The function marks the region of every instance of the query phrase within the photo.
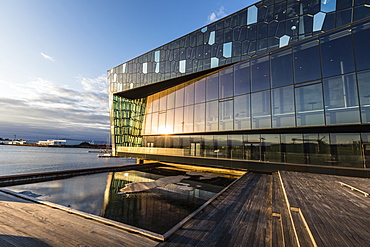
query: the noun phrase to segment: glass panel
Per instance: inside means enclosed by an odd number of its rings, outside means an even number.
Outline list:
[[[248,93],[250,92],[250,74],[249,67],[250,69],[249,62],[241,62],[243,63],[239,63],[234,66],[234,86],[235,90],[234,94],[236,95]]]
[[[217,159],[218,158],[230,158],[230,154],[231,148],[229,148],[229,144],[228,142],[227,135],[218,135],[214,137],[216,139],[217,137],[217,150],[215,150]]]
[[[159,61],[160,63],[160,51],[155,51],[155,56],[154,61],[158,63]]]
[[[231,66],[220,71],[219,74],[219,98],[224,98],[233,96],[233,67]]]
[[[293,46],[294,58],[294,79],[295,83],[298,83],[317,79],[321,77],[320,64],[319,48],[317,40],[315,40],[299,44]]]
[[[218,129],[218,101],[214,101],[206,103],[206,131],[217,131]]]
[[[211,60],[211,68],[218,67],[219,63],[219,59],[216,57],[212,57]]]
[[[296,108],[297,126],[308,126],[323,125],[325,124],[324,117],[323,99],[322,90],[322,84],[316,84],[312,85],[296,88],[295,92],[296,94]]]
[[[271,84],[273,88],[292,84],[293,83],[292,74],[292,54],[291,49],[277,53],[273,54],[270,56],[271,68],[270,66],[271,72]]]
[[[175,96],[176,90],[175,92],[175,87],[171,88],[166,91],[168,92],[167,99],[167,109],[170,109],[175,107]]]
[[[283,47],[288,45],[290,40],[290,36],[286,35],[282,35],[284,36],[280,37],[279,42],[279,48]]]
[[[265,134],[261,136],[261,147],[262,151],[261,152],[262,160],[276,162],[281,162],[281,154],[280,135],[278,134]]]
[[[205,90],[206,80],[205,78],[200,80],[196,82],[195,83],[195,103],[205,102]]]
[[[271,118],[270,95],[270,91],[262,91],[264,92],[253,93],[251,97],[252,115],[252,128],[254,129],[267,128],[271,128]]]
[[[161,134],[168,134],[167,130],[166,129],[166,112],[160,112],[158,116],[158,133]]]
[[[231,57],[232,51],[232,42],[227,43],[223,44],[223,55],[226,59],[227,58]]]
[[[290,87],[285,87],[272,90],[272,121],[273,127],[295,127],[295,118],[294,99],[294,95],[293,86],[288,86]]]
[[[159,93],[159,110],[162,111],[167,109],[167,90],[165,90]]]
[[[167,110],[166,126],[166,130],[167,134],[169,134],[173,133],[174,123],[174,109],[170,109],[172,110]]]
[[[219,105],[219,130],[233,130],[233,100],[229,100],[229,101],[220,102]]]
[[[358,80],[359,94],[361,107],[361,111],[362,123],[370,123],[370,72],[369,70],[367,71],[361,72],[357,74]]]
[[[213,31],[211,32],[210,33],[208,44],[210,45],[213,45],[215,42],[215,31]]]
[[[314,32],[323,30],[322,29],[323,25],[326,15],[325,13],[320,12],[316,14],[315,13],[313,20],[313,29],[312,31]]]
[[[153,105],[152,107],[153,101],[153,95],[151,95],[147,97],[146,112],[147,113],[152,113],[152,111]]]
[[[228,140],[230,144],[232,149],[231,150],[231,159],[243,159],[243,143],[242,145],[243,140],[242,135],[229,135],[228,138]]]
[[[198,104],[194,106],[194,131],[197,132],[201,132],[205,131],[205,105],[203,102],[202,104]]]
[[[329,140],[329,134],[319,134],[315,133],[317,134],[304,134],[304,145],[305,159],[306,159],[305,163],[309,164],[322,165],[331,165],[330,145]]]
[[[356,123],[360,123],[359,109],[357,88],[355,74],[343,76],[328,79],[323,81],[324,85],[325,113],[326,111],[326,124],[341,124]]]
[[[251,60],[251,65],[252,71],[251,69],[252,75],[252,92],[258,91],[271,88],[270,87],[269,80],[269,57],[267,56],[262,56],[264,57],[256,58]]]
[[[180,108],[176,108],[175,110],[174,127],[174,133],[182,133],[183,131],[184,122],[183,119],[183,109],[181,106]]]
[[[370,35],[370,23],[365,23],[367,24],[360,25],[354,28],[353,30],[354,46],[356,61],[357,70],[369,69],[370,67],[370,50],[368,44],[369,39]]]
[[[234,98],[234,129],[236,130],[249,129],[251,128],[250,117],[250,96],[248,93],[247,95],[243,95],[235,97]]]
[[[304,153],[303,136],[300,134],[282,134],[281,137],[281,142],[282,160],[283,162],[290,163],[305,164]]]
[[[142,73],[143,72],[145,75],[148,71],[147,70],[147,63],[143,63]]]
[[[152,114],[146,114],[145,117],[144,124],[145,122],[144,126],[145,126],[144,130],[144,134],[149,135],[147,134],[151,134],[151,128]]]
[[[152,112],[157,112],[159,109],[159,93],[153,95],[152,108]]]
[[[352,49],[352,38],[350,30],[347,29],[330,35],[323,36],[320,40],[321,40],[321,44],[323,76],[327,77],[340,74],[343,74],[354,71],[354,59]]]
[[[347,10],[340,11],[336,13],[336,27],[339,27],[345,25],[349,23],[351,23],[352,19],[352,9],[345,9]]]
[[[194,104],[194,83],[192,82],[189,83],[188,82],[186,86],[185,84],[185,105],[189,105]]]
[[[158,112],[154,113],[152,115],[152,123],[151,128],[152,126],[150,133],[152,134],[156,134],[158,131]]]
[[[184,85],[179,85],[177,86],[176,87],[175,106],[178,107],[182,107],[184,104]]]
[[[218,82],[218,73],[216,73],[211,75],[206,78],[206,100],[208,101],[218,99],[218,87],[219,89]]]
[[[180,61],[179,62],[179,72],[181,73],[185,73],[186,71],[186,60],[182,60]]]
[[[193,122],[194,118],[193,116],[194,112],[193,109],[193,105],[185,107],[184,108],[184,132],[193,132]]]
[[[353,167],[364,168],[363,163],[361,143],[359,134],[353,133],[355,134],[330,134],[331,146],[332,160],[332,164],[335,165],[347,167]]]
[[[247,25],[249,25],[257,22],[257,18],[258,10],[256,6],[252,6],[248,8],[247,21]]]
[[[321,11],[324,12],[328,12],[335,11],[336,9],[336,0],[321,0]]]

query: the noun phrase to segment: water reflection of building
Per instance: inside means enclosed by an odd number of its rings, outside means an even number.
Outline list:
[[[111,115],[111,126],[115,155],[123,156],[128,155],[146,159],[171,161],[179,163],[242,167],[252,169],[264,167],[283,169],[290,165],[312,166],[316,165],[325,166],[321,170],[316,167],[315,171],[328,171],[326,167],[346,167],[362,169],[370,168],[370,51],[367,46],[370,35],[370,8],[362,1],[307,1],[261,1],[114,68],[107,72],[110,85]]]
[[[113,173],[110,180],[108,180],[104,206],[102,211],[101,216],[120,222],[158,233],[163,234],[203,204],[209,199],[216,195],[224,186],[213,185],[206,182],[201,182],[185,181],[195,190],[189,191],[181,190],[178,185],[172,184],[142,192],[123,194],[117,194],[121,188],[125,187],[126,184],[134,182],[152,182],[164,176],[154,174],[149,172],[131,171],[127,172],[119,172]]]

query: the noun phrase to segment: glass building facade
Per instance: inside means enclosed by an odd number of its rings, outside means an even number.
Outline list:
[[[370,168],[370,50],[368,46],[370,35],[370,2],[363,0],[265,0],[257,3],[112,69],[108,71],[111,107],[111,130],[115,155],[130,151],[139,153],[154,152],[160,155],[191,156],[238,160],[359,168],[364,169]]]

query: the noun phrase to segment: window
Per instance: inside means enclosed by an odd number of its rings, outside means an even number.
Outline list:
[[[233,130],[233,100],[229,100],[227,101],[223,101],[219,103],[219,130]]]
[[[275,89],[272,90],[272,121],[273,127],[295,127],[295,120],[294,97],[294,90],[292,85],[288,87],[284,87]]]
[[[336,77],[328,79],[323,81],[324,89],[326,124],[341,124],[356,123],[360,123],[359,109],[357,88],[356,79],[354,73],[349,75]]]
[[[253,59],[251,61],[251,65],[252,71],[251,69],[252,75],[252,92],[258,91],[270,88],[269,83],[269,58],[268,56],[264,56],[259,58]]]
[[[234,130],[250,129],[250,94],[245,94],[247,95],[243,95],[234,97]]]
[[[237,64],[234,67],[234,86],[235,90],[234,94],[236,95],[248,93],[250,92],[250,74],[249,70],[250,66],[249,67],[249,62],[245,62]]]
[[[319,79],[321,77],[320,64],[319,48],[318,44],[318,40],[314,40],[298,44],[293,46],[294,68],[294,79],[295,83],[299,83],[307,81]]]
[[[320,84],[313,84],[315,85],[310,85],[302,87],[295,88],[296,106],[296,116],[297,126],[307,126],[324,125],[324,110],[323,106],[322,85]]]
[[[213,102],[208,102],[206,105],[206,131],[217,131],[218,129],[218,101],[211,101]]]
[[[205,103],[201,103],[203,104],[196,104],[194,107],[194,131],[197,132],[201,132],[205,131]]]
[[[354,60],[352,48],[352,38],[350,30],[346,29],[335,33],[330,35],[322,36],[321,40],[321,45],[323,77],[327,77],[342,74],[348,73],[354,71]]]
[[[355,53],[357,70],[369,69],[370,67],[370,50],[368,46],[368,43],[370,35],[370,26],[367,22],[367,25],[363,24],[358,26],[353,29],[354,47]]]
[[[251,95],[252,117],[252,128],[254,129],[267,128],[271,128],[271,118],[270,95],[270,91],[261,91],[263,92],[254,93]]]
[[[361,109],[362,123],[370,123],[370,72],[369,70],[367,71],[361,72],[357,74],[358,80],[359,94]]]
[[[272,54],[270,58],[271,58],[271,82],[272,88],[277,87],[293,84],[292,73],[292,54],[290,49],[278,53]]]
[[[184,107],[184,132],[193,132],[193,124],[194,118],[193,113],[194,115],[194,109],[193,111],[194,106],[192,105],[190,106]]]
[[[218,99],[218,73],[216,73],[211,75],[206,78],[206,100],[208,101]]]
[[[205,86],[206,80],[205,78],[200,80],[196,82],[195,83],[195,103],[200,103],[205,101]]]
[[[233,68],[232,66],[228,68],[226,68],[224,69],[219,72],[219,98],[224,98],[233,96]]]

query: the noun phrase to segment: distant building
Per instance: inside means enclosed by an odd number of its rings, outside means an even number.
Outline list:
[[[85,142],[87,141],[77,140],[66,139],[64,140],[54,140],[38,141],[37,144],[43,146],[67,146],[80,145],[80,144]],[[93,142],[92,142],[88,142],[86,143],[93,144]]]
[[[115,155],[182,163],[244,168],[257,170],[290,169],[309,171],[331,172],[342,167],[362,172],[370,169],[370,8],[366,1],[318,0],[288,0],[282,1],[264,0],[250,6],[109,70],[108,75],[110,95],[112,147]]]

